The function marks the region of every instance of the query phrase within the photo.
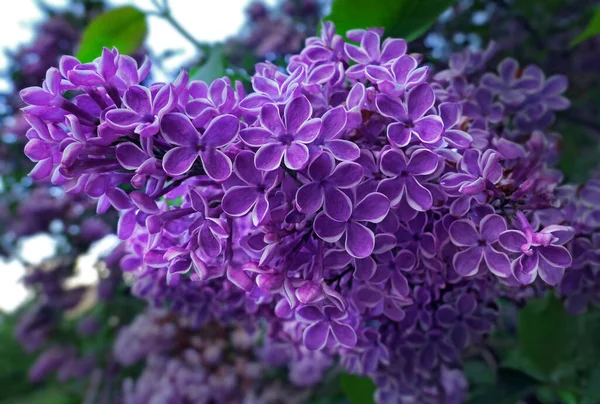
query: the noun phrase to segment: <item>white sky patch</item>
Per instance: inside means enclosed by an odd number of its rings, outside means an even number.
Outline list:
[[[116,235],[108,235],[92,244],[87,253],[79,256],[75,264],[75,275],[67,279],[66,284],[67,288],[73,288],[79,286],[87,286],[92,285],[98,282],[99,278],[98,268],[96,267],[96,263],[103,257],[112,251],[120,242],[120,241]]]
[[[9,312],[14,310],[28,298],[30,294],[22,282],[22,278],[25,274],[25,267],[18,261],[13,259],[9,261],[4,260],[0,260],[0,311]]]
[[[58,246],[58,241],[50,235],[46,233],[40,233],[35,235],[23,238],[19,240],[17,248],[17,255],[25,262],[32,265],[38,265],[43,261],[52,257],[56,254]]]

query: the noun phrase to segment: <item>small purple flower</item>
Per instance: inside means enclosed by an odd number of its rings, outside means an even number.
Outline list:
[[[498,66],[498,75],[490,73],[484,74],[481,80],[481,84],[500,95],[500,100],[506,104],[513,106],[518,105],[524,102],[526,98],[527,92],[532,92],[538,89],[540,84],[537,79],[530,77],[519,76],[519,65],[517,61],[511,58],[506,58]]]
[[[363,168],[358,163],[350,162],[343,162],[336,166],[335,161],[330,153],[323,152],[314,160],[309,165],[307,170],[308,182],[298,189],[296,196],[296,203],[301,211],[308,214],[317,212],[323,204],[325,214],[335,221],[342,222],[347,221],[352,213],[352,203],[350,199],[341,189],[348,189],[357,185],[363,179]]]
[[[115,109],[108,111],[105,116],[106,121],[112,128],[123,131],[132,131],[143,137],[148,137],[154,135],[159,131],[161,118],[167,113],[172,110],[176,102],[174,91],[172,85],[165,85],[159,88],[150,89],[137,85],[128,88],[123,97],[123,104],[125,108]]]
[[[459,275],[463,276],[470,276],[476,274],[482,261],[485,260],[486,265],[493,274],[502,278],[506,278],[510,276],[510,262],[506,254],[497,251],[492,246],[498,239],[499,235],[507,229],[506,222],[504,218],[496,214],[491,214],[484,217],[479,224],[479,232],[471,220],[461,219],[453,222],[449,228],[449,232],[450,238],[453,244],[459,247],[465,247],[466,249],[457,253],[454,257],[453,262],[454,268]]]
[[[341,138],[345,131],[347,126],[347,119],[352,114],[346,112],[343,106],[339,106],[328,111],[322,116],[322,125],[318,137],[308,146],[312,154],[320,150],[324,150],[328,151],[339,160],[348,161],[355,161],[360,155],[360,149],[356,143]]]
[[[397,205],[400,201],[403,195],[405,195],[409,205],[414,209],[418,211],[426,211],[430,209],[433,202],[433,198],[430,191],[422,185],[416,177],[430,175],[436,171],[438,164],[438,157],[432,152],[426,149],[419,149],[412,153],[408,161],[403,151],[396,149],[390,149],[382,153],[380,160],[380,168],[382,173],[388,177],[379,183],[377,190],[387,196],[393,206]]]
[[[562,280],[565,269],[572,265],[571,254],[563,245],[573,237],[573,228],[567,226],[553,225],[547,226],[539,232],[535,232],[522,212],[517,212],[517,218],[522,230],[506,230],[499,235],[498,241],[503,248],[512,253],[516,253],[516,257],[512,263],[512,273],[518,281],[524,284],[531,284],[539,274],[543,281],[551,285],[556,285]]]
[[[436,143],[440,138],[444,127],[442,119],[436,115],[425,115],[433,106],[435,102],[435,96],[431,87],[427,84],[421,84],[410,91],[407,95],[406,108],[400,101],[385,94],[378,94],[376,101],[377,109],[382,114],[396,121],[387,126],[387,136],[390,142],[397,147],[405,147],[413,140],[417,139],[424,143]]]
[[[465,149],[471,146],[473,142],[473,138],[471,135],[460,129],[461,119],[461,108],[459,104],[455,103],[446,102],[439,105],[438,110],[444,125],[443,140],[451,146],[458,149]]]
[[[499,123],[504,117],[504,108],[502,104],[497,102],[493,103],[493,95],[491,91],[482,87],[475,90],[471,101],[468,101],[463,104],[463,113],[465,116],[473,119],[486,121],[492,123]]]
[[[324,212],[320,212],[316,217],[314,223],[314,231],[320,238],[327,242],[334,243],[340,240],[346,234],[345,247],[346,251],[355,258],[363,258],[367,257],[372,253],[375,246],[375,234],[361,222],[366,222],[377,223],[382,221],[389,211],[390,203],[386,196],[380,193],[371,193],[355,204],[350,218],[344,222],[339,222],[331,219]]]
[[[491,184],[495,185],[501,180],[503,173],[502,167],[500,163],[501,155],[490,148],[483,153],[477,149],[466,150],[459,164],[459,173],[447,173],[441,179],[440,183],[443,189],[451,194],[455,194],[476,195],[482,192]]]
[[[449,336],[450,340],[456,349],[461,350],[468,346],[474,334],[487,332],[491,328],[492,324],[486,319],[478,315],[476,311],[479,303],[473,293],[463,293],[458,298],[454,304],[444,304],[439,307],[435,313],[435,317],[439,325],[449,329]]]
[[[311,104],[305,96],[299,96],[290,101],[285,107],[282,120],[279,110],[275,104],[267,104],[262,107],[260,115],[260,126],[243,129],[240,134],[241,139],[250,146],[259,148],[255,157],[255,165],[259,170],[271,171],[280,166],[282,158],[289,169],[298,170],[305,166],[309,158],[309,151],[307,145],[316,139],[321,128],[321,118],[311,118],[312,112]]]
[[[161,132],[164,138],[175,146],[166,153],[163,160],[163,167],[166,173],[172,176],[178,176],[187,173],[199,156],[206,174],[215,181],[224,181],[231,175],[232,165],[231,161],[220,149],[233,141],[238,133],[240,124],[238,118],[232,115],[219,116],[213,120],[202,134],[195,128],[186,115],[179,113],[168,113],[161,119]]]
[[[370,65],[366,67],[366,75],[369,80],[377,84],[380,91],[392,97],[399,97],[409,90],[424,82],[428,76],[429,68],[426,66],[418,68],[418,63],[415,58],[409,55],[403,55],[393,62],[391,66]]]
[[[381,35],[371,29],[363,33],[359,46],[351,44],[345,44],[345,52],[350,59],[356,62],[356,64],[348,68],[346,72],[347,77],[359,80],[364,78],[366,67],[370,65],[384,65],[391,62],[406,53],[407,47],[406,42],[401,39],[388,38],[383,42],[383,46],[380,48]]]
[[[267,172],[258,170],[254,164],[255,155],[249,151],[242,151],[237,155],[233,167],[234,174],[246,185],[237,185],[228,189],[224,195],[222,203],[223,209],[226,213],[235,217],[245,215],[252,209],[252,220],[255,227],[264,220],[269,211],[269,204],[268,195],[273,188],[280,183],[282,174],[281,170],[269,171]]]
[[[302,320],[311,323],[304,331],[303,336],[303,342],[307,349],[312,350],[320,350],[324,348],[329,344],[336,342],[344,347],[351,348],[355,346],[357,342],[357,336],[355,330],[349,325],[343,322],[349,315],[333,306],[327,306],[321,311],[313,306],[304,306],[297,310],[297,316]]]

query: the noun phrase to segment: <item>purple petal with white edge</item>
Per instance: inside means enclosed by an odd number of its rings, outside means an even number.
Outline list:
[[[331,328],[333,335],[338,342],[342,345],[348,348],[351,348],[355,346],[357,342],[357,337],[356,333],[352,327],[348,325],[335,322],[331,322]]]
[[[408,119],[408,113],[405,108],[400,101],[395,98],[389,96],[385,94],[379,94],[376,99],[376,105],[379,112],[383,115],[387,117],[402,120]]]
[[[539,262],[539,267],[538,271],[541,279],[548,284],[552,286],[558,285],[561,281],[564,275],[565,270],[564,267],[558,267],[551,264],[542,258]]]
[[[298,189],[296,196],[296,203],[300,211],[304,213],[310,214],[318,211],[321,207],[323,203],[324,196],[322,187],[315,183],[310,183],[304,185]]]
[[[288,134],[296,135],[301,126],[312,116],[312,107],[307,98],[303,96],[299,96],[290,101],[285,107],[284,111],[285,123]]]
[[[315,351],[323,349],[327,343],[330,327],[328,323],[323,321],[311,325],[304,330],[303,339],[304,344],[308,350]]]
[[[333,220],[326,216],[324,212],[320,212],[316,217],[313,225],[315,233],[322,239],[327,242],[332,243],[337,242],[343,235],[346,230],[346,223],[337,222]]]
[[[200,231],[199,238],[200,245],[201,245],[203,250],[208,256],[212,258],[216,258],[221,252],[221,245],[218,238],[217,239],[207,226],[203,226]]]
[[[355,266],[354,264],[355,270],[353,276],[357,279],[363,281],[367,281],[372,278],[377,268],[377,263],[370,257],[363,259],[355,259]]]
[[[292,142],[288,148],[284,156],[285,166],[293,170],[298,170],[304,167],[308,161],[309,157],[309,151],[306,145],[296,142]]]
[[[523,255],[518,259],[514,261],[511,267],[511,270],[516,279],[521,283],[526,285],[534,282],[537,276],[539,265],[539,256],[535,254],[531,256]]]
[[[242,216],[248,213],[258,199],[259,195],[256,189],[252,187],[240,186],[235,186],[229,189],[228,189],[223,198],[222,205],[223,210],[228,214],[232,216]]]
[[[400,57],[406,53],[407,47],[406,41],[402,39],[395,39],[389,38],[384,41],[381,56],[381,63],[386,63]]]
[[[232,164],[230,159],[224,153],[216,149],[210,148],[200,153],[200,155],[203,166],[206,173],[209,177],[216,181],[223,181],[230,177],[232,170]]]
[[[349,110],[355,108],[361,108],[365,98],[366,91],[364,85],[361,83],[355,83],[350,91],[346,100],[346,105]],[[324,115],[323,119],[326,117]]]
[[[389,140],[394,146],[399,147],[403,147],[407,146],[410,142],[411,138],[411,129],[407,128],[405,124],[400,122],[395,122],[388,125],[387,132],[387,136]]]
[[[358,221],[366,221],[374,223],[378,223],[382,221],[389,212],[390,203],[387,197],[380,193],[375,192],[368,195],[364,198],[356,205],[352,214],[352,219]]]
[[[437,142],[440,138],[443,131],[443,123],[440,117],[435,115],[429,115],[418,120],[414,125],[413,132],[416,133],[420,140],[426,143],[433,143]]]
[[[415,121],[424,116],[427,111],[434,105],[435,99],[435,95],[432,88],[427,84],[421,84],[409,92],[407,98],[407,106],[409,117],[414,121]]]
[[[365,226],[355,222],[349,222],[346,234],[346,240],[345,247],[347,252],[355,258],[366,258],[373,252],[375,240],[373,232]]]
[[[123,130],[131,130],[135,129],[142,120],[140,116],[136,112],[124,109],[114,109],[107,112],[105,116],[106,122],[112,127],[116,129]]]
[[[152,109],[151,100],[152,96],[148,88],[139,85],[135,85],[128,88],[123,97],[124,104],[130,109],[134,111],[138,114],[143,116],[152,114]]]
[[[260,148],[257,152],[255,156],[255,165],[257,169],[265,171],[272,171],[279,167],[284,154],[286,150],[285,146],[280,144],[270,143],[272,144],[266,144]]]
[[[271,142],[273,137],[273,133],[263,128],[255,127],[246,128],[240,131],[240,137],[244,143],[250,146],[254,147],[258,147],[267,144]]]
[[[303,306],[298,309],[296,313],[300,320],[304,320],[312,323],[320,321],[325,319],[325,316],[314,306]]]
[[[233,141],[239,131],[240,124],[238,118],[232,115],[223,115],[212,120],[202,137],[205,144],[214,147],[221,147]]]
[[[298,129],[294,137],[295,141],[303,143],[310,143],[314,141],[317,137],[321,129],[322,122],[320,118],[315,118],[307,121]]]
[[[496,214],[492,214],[484,217],[479,224],[480,228],[480,232],[481,238],[489,244],[491,244],[497,241],[501,233],[507,230],[506,220],[501,216]]]
[[[495,275],[502,278],[506,278],[510,276],[511,272],[511,265],[507,255],[496,251],[490,247],[486,247],[484,254],[484,258],[489,270]]]
[[[377,187],[377,192],[384,194],[389,200],[391,206],[396,206],[400,201],[405,190],[405,179],[401,177],[396,178],[384,179],[380,181]]]
[[[170,114],[165,114],[161,120],[161,132],[165,140],[173,144],[181,146],[196,146],[199,141],[199,134],[186,115],[179,113],[168,113]]]
[[[244,150],[237,155],[234,163],[233,170],[240,179],[248,184],[255,185],[260,185],[263,179],[263,173],[255,167],[254,162],[255,156],[252,152]]]
[[[460,149],[465,149],[471,146],[473,142],[473,137],[466,132],[458,130],[446,130],[444,133],[444,138],[448,144],[452,147]]]
[[[135,229],[136,225],[136,215],[134,210],[128,210],[123,213],[120,217],[118,223],[117,234],[120,240],[126,240],[130,238],[133,233]]]
[[[371,61],[369,55],[361,48],[355,45],[346,43],[344,48],[347,55],[350,58],[360,64],[367,64]]]
[[[339,106],[326,112],[322,117],[322,122],[321,131],[323,139],[329,140],[338,138],[346,127],[347,119],[347,114],[343,106]]]
[[[467,249],[467,250],[459,252],[454,256],[453,262],[454,268],[457,273],[462,276],[467,276],[474,275],[477,271],[483,257],[483,248],[475,246]]]
[[[280,115],[278,107],[274,104],[266,104],[261,108],[260,119],[262,126],[272,133],[276,135],[282,135],[286,133],[285,127]]]
[[[360,154],[360,148],[354,143],[347,140],[337,139],[326,141],[325,148],[329,150],[337,159],[345,161],[353,161],[359,158]]]
[[[341,162],[335,169],[328,179],[328,182],[334,185],[339,188],[344,189],[353,187],[359,184],[363,177],[364,173],[363,167],[360,164],[352,162]]]
[[[343,192],[336,188],[331,186],[326,186],[324,194],[324,211],[327,216],[338,222],[346,222],[352,214],[352,203],[349,197]],[[315,198],[315,193],[310,197]],[[319,192],[323,192],[320,188]]]
[[[405,84],[407,80],[410,73],[416,68],[418,64],[416,60],[412,56],[408,55],[403,55],[394,62],[392,66],[392,70],[394,74],[396,83]]]
[[[440,104],[438,108],[440,117],[441,117],[444,124],[444,129],[449,129],[455,126],[459,122],[461,109],[460,104],[448,102],[443,102],[445,103]]]
[[[332,156],[328,153],[320,153],[310,164],[308,167],[308,173],[310,178],[314,181],[320,181],[330,176],[335,168],[335,161]]]
[[[187,147],[175,147],[166,153],[163,158],[163,168],[168,175],[175,176],[179,176],[189,171],[198,156],[195,148]]]
[[[498,240],[499,244],[505,249],[511,252],[521,252],[521,247],[525,244],[527,244],[527,240],[525,236],[521,231],[513,230],[508,230],[499,234]]]
[[[544,234],[549,233],[558,240],[553,243],[559,245],[563,245],[572,239],[574,235],[574,229],[573,227],[558,225],[549,225],[544,228],[539,232]]]
[[[438,163],[438,159],[436,155],[432,152],[426,149],[420,149],[412,154],[406,168],[407,172],[413,175],[426,175],[431,174],[437,169]]]
[[[383,152],[380,158],[380,168],[382,173],[390,177],[394,177],[399,175],[406,170],[407,166],[406,158],[403,151],[395,149],[391,149]]]
[[[424,187],[412,176],[407,176],[405,179],[406,195],[408,204],[414,209],[418,211],[426,211],[430,209],[433,203],[433,197],[431,193],[428,189]]]
[[[126,169],[131,170],[135,170],[145,162],[148,158],[145,152],[132,142],[120,143],[122,144],[117,145],[116,151],[116,155],[117,159],[122,166]]]
[[[368,79],[376,83],[383,81],[395,81],[391,74],[389,70],[384,67],[380,66],[374,66],[370,65],[365,68],[365,73]]]
[[[468,247],[477,245],[480,237],[472,221],[470,220],[462,219],[453,222],[449,227],[449,233],[452,243],[457,246],[462,247]]]
[[[571,266],[572,262],[572,258],[569,252],[565,247],[556,245],[552,245],[545,247],[543,246],[537,247],[537,250],[546,261],[551,265],[556,267],[565,268]]]
[[[262,195],[258,197],[257,202],[252,211],[252,221],[254,226],[258,226],[264,220],[267,215],[269,211],[269,201],[264,197],[266,196]]]

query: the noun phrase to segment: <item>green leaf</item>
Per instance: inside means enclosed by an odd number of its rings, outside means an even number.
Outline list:
[[[222,46],[216,45],[211,48],[208,58],[201,66],[194,70],[192,70],[190,75],[192,80],[201,80],[209,83],[218,78],[222,77],[226,74],[224,57],[223,54]]]
[[[374,403],[375,386],[371,379],[367,377],[363,377],[346,373],[345,373],[340,376],[340,383],[341,389],[352,404],[369,404]]]
[[[421,0],[333,0],[331,13],[326,19],[334,22],[339,33],[344,33],[349,30],[361,28],[378,27],[385,28],[387,35],[403,38],[409,41],[413,40],[424,34],[427,30],[447,8],[454,4],[456,0],[429,0],[425,3]]]
[[[465,363],[464,368],[464,372],[471,385],[491,385],[495,384],[496,376],[493,369],[484,362],[479,360],[472,360]]]
[[[147,34],[147,24],[145,14],[134,7],[129,6],[116,8],[98,16],[89,24],[83,34],[77,57],[81,62],[89,62],[93,60],[101,54],[103,47],[111,48],[115,47],[123,54],[131,54],[140,48]]]
[[[577,45],[583,41],[596,35],[600,34],[600,7],[596,7],[593,15],[591,20],[584,31],[572,41],[571,40],[570,46],[572,47]]]
[[[577,318],[569,315],[565,310],[562,302],[553,295],[549,294],[547,298],[530,301],[519,313],[519,322],[518,337],[521,351],[539,371],[549,376],[554,370],[568,362],[569,356],[573,351],[577,340],[578,328]]]
[[[472,396],[468,402],[470,404],[487,404],[491,403],[498,404],[514,404],[529,394],[534,392],[538,384],[537,380],[526,374],[515,370],[501,368],[497,374],[497,383],[492,387]]]

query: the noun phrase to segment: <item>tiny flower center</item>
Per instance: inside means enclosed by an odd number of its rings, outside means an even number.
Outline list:
[[[291,134],[283,134],[279,136],[278,140],[283,144],[288,146],[293,142],[294,138]]]

